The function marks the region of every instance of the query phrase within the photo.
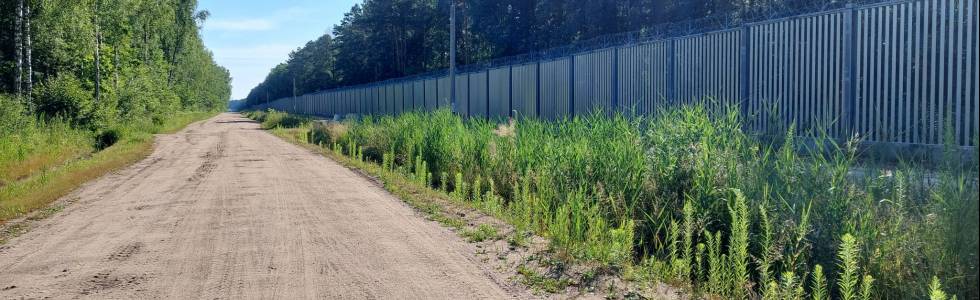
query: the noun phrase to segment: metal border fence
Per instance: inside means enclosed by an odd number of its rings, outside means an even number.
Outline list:
[[[503,64],[498,62],[466,67],[457,77],[456,112],[464,116],[492,118],[527,117],[554,119],[601,109],[605,111],[627,110],[646,115],[654,114],[659,107],[697,102],[713,105],[739,104],[749,129],[764,132],[796,126],[798,133],[821,130],[834,137],[845,138],[857,134],[872,142],[924,145],[951,144],[976,147],[978,132],[978,32],[977,0],[908,0],[840,8],[757,22],[688,35],[621,38],[620,44],[555,55],[526,55]],[[416,110],[433,110],[451,105],[448,75],[443,71],[285,98],[254,106],[255,110],[271,108],[301,114],[327,116],[342,114],[394,114]]]

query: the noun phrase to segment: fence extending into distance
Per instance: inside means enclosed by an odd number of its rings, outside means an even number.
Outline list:
[[[951,144],[976,147],[978,132],[978,31],[977,0],[913,0],[858,6],[747,24],[723,30],[628,44],[457,74],[455,111],[462,115],[496,118],[529,116],[550,119],[586,113],[598,108],[608,111],[616,109],[651,115],[660,107],[711,99],[708,104],[739,104],[752,129],[762,131],[796,126],[798,132],[820,129],[839,139],[859,134],[869,141],[917,145]],[[393,114],[415,110],[432,110],[451,105],[448,74],[412,77],[337,89],[272,101],[253,107],[259,109],[271,108],[300,114],[330,116],[337,114]]]

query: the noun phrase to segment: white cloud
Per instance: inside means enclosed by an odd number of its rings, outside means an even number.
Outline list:
[[[229,31],[263,31],[272,29],[276,27],[275,23],[266,19],[243,19],[241,20],[212,20],[205,23],[205,27],[209,29]]]

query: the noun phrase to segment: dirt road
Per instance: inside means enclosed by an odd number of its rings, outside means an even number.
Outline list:
[[[0,298],[124,298],[214,299],[385,298],[510,298],[521,293],[474,256],[476,249],[445,228],[424,219],[413,210],[366,179],[336,163],[278,139],[237,114],[226,114],[192,125],[178,134],[159,136],[155,150],[149,158],[119,172],[88,183],[68,197],[71,203],[61,212],[37,223],[32,230],[0,247]]]

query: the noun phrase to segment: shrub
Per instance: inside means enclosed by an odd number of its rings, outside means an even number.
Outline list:
[[[38,88],[35,99],[38,112],[50,118],[57,117],[63,117],[73,123],[80,124],[90,124],[98,121],[95,104],[90,91],[86,90],[78,79],[69,73],[59,75],[52,79],[42,83]]]

